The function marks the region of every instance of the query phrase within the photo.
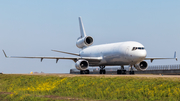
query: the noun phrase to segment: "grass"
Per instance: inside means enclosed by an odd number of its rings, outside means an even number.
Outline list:
[[[12,75],[14,74],[9,75],[3,74],[4,75],[0,75],[0,92],[6,92],[8,93],[2,94],[4,93],[0,93],[0,100],[9,101],[13,100],[14,101],[20,101],[28,100],[38,101],[40,100],[44,101],[55,100],[78,100],[76,99],[83,100],[113,100],[148,101],[155,101],[159,100],[168,101],[175,101],[180,100],[180,78],[156,78],[134,77],[98,77],[67,77],[49,76],[27,75]]]

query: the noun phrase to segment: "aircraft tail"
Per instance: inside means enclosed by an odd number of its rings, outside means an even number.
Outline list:
[[[93,38],[91,36],[87,36],[85,31],[83,23],[81,17],[79,17],[79,21],[80,31],[81,36],[77,39],[76,45],[77,47],[82,49],[87,47],[91,45],[92,45],[93,41]]]
[[[81,17],[79,17],[79,24],[80,28],[81,38],[85,37],[86,35],[86,34],[83,23]]]

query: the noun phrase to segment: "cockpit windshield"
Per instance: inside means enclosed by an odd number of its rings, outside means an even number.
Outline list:
[[[137,50],[144,50],[146,48],[142,47],[134,47],[133,46],[132,51]]]

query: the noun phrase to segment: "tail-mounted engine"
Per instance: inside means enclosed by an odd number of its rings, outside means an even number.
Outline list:
[[[78,60],[75,64],[76,69],[81,70],[86,70],[89,66],[89,64],[87,60]]]
[[[85,31],[83,23],[81,17],[79,17],[79,21],[80,31],[81,36],[79,37],[76,43],[76,46],[79,48],[84,48],[89,46],[92,45],[93,41],[93,38],[91,36],[87,36]]]
[[[142,71],[146,70],[148,67],[148,65],[146,61],[143,61],[138,64],[134,65],[134,66],[137,70]]]
[[[90,36],[85,36],[87,37],[80,38],[77,40],[76,45],[78,48],[82,48],[87,47],[93,44],[93,38]]]

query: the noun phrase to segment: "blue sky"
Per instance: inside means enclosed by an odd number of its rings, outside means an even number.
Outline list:
[[[86,34],[91,36],[95,39],[93,45],[125,41],[137,41],[143,44],[147,51],[147,57],[173,57],[174,51],[177,50],[177,56],[180,57],[180,49],[179,45],[180,41],[180,0],[151,0],[147,1],[141,0],[136,1],[134,0],[50,0],[4,0],[0,0],[0,47],[6,51],[7,55],[20,56],[71,56],[69,55],[53,52],[50,49],[55,49],[65,51],[74,52],[76,53],[80,51],[75,44],[80,35],[78,17],[81,16],[83,21],[86,32]],[[8,59],[4,57],[3,52],[0,55],[0,72],[9,73],[28,73],[32,71],[36,72],[55,73],[68,73],[71,68],[74,68],[74,62],[70,60],[60,60],[56,65],[55,60],[44,60],[41,63],[39,59]],[[151,63],[148,61],[149,65],[180,64],[180,61],[170,60],[158,60]]]

